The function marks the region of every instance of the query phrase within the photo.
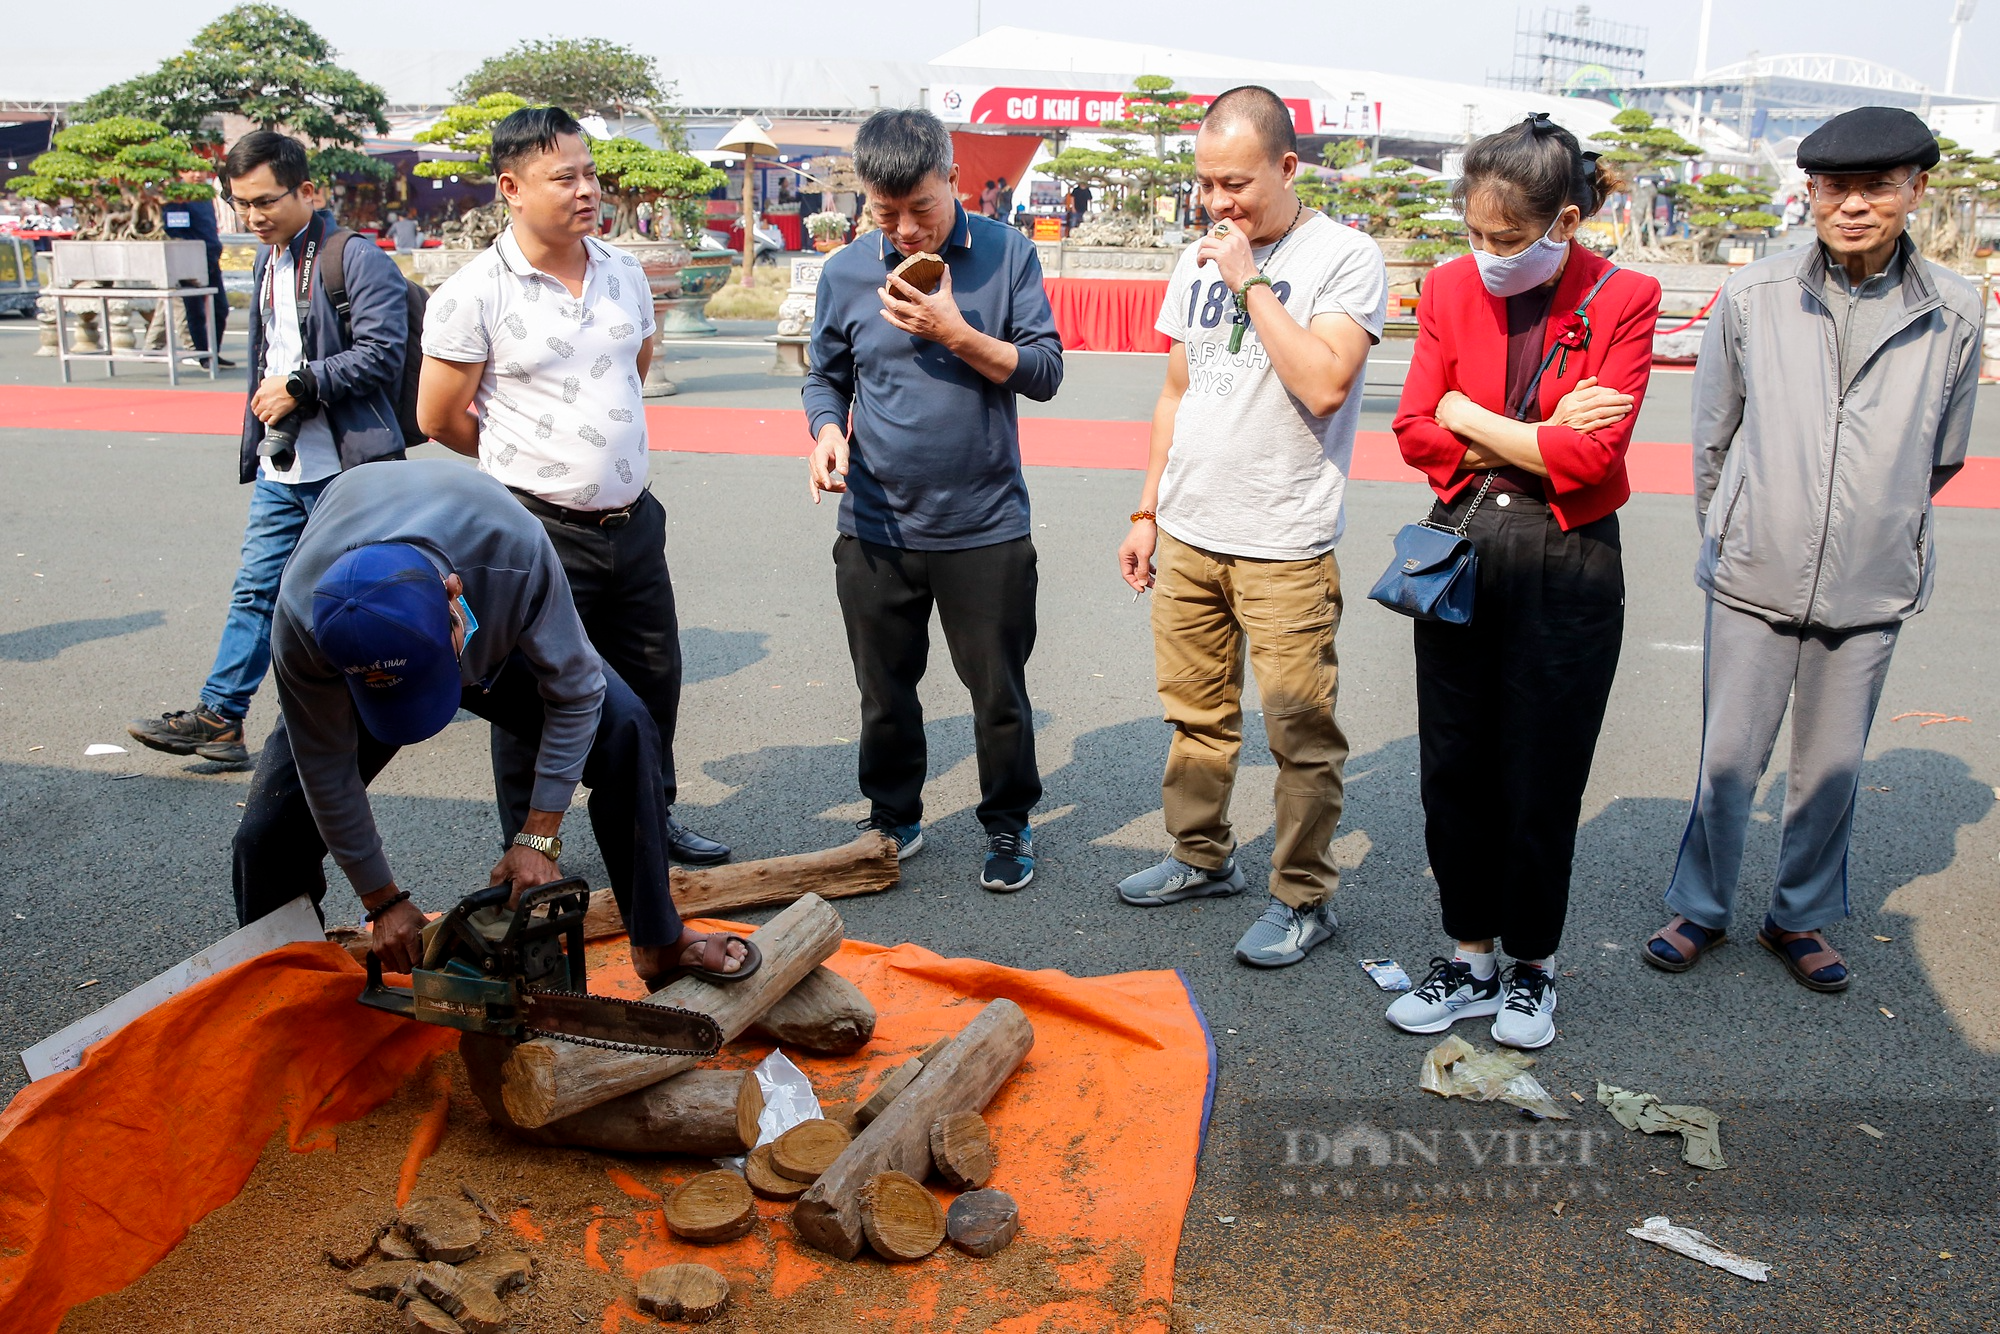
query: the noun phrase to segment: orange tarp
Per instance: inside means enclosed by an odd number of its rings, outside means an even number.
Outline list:
[[[0,1116],[0,1328],[12,1334],[47,1334],[72,1307],[142,1277],[205,1216],[237,1195],[274,1132],[301,1153],[330,1144],[335,1127],[381,1104],[457,1035],[356,1006],[361,970],[334,945],[288,945],[191,988],[91,1049],[82,1067],[30,1085]],[[875,1041],[853,1058],[792,1057],[820,1089],[866,1087],[914,1050],[965,1025],[983,1001],[1002,996],[1021,1004],[1036,1030],[1033,1051],[986,1111],[1002,1153],[993,1183],[1021,1201],[1024,1235],[1061,1247],[1059,1286],[1029,1312],[995,1322],[944,1293],[936,1264],[903,1267],[893,1306],[880,1312],[909,1330],[1165,1330],[1182,1217],[1191,1192],[1213,1068],[1205,1024],[1175,971],[1083,978],[940,957],[917,947],[847,943],[829,965],[856,983],[879,1009]],[[778,1220],[788,1208],[764,1203],[767,1222],[742,1241],[704,1249],[701,1257],[733,1280],[762,1275],[777,1297],[838,1272],[841,1263],[801,1245]],[[664,1234],[655,1193],[633,1181],[629,1215],[609,1211],[589,1232],[585,1260],[629,1279],[656,1265],[687,1260],[687,1248]],[[593,989],[631,994],[639,989],[618,942],[592,947]],[[603,1311],[603,1330],[649,1321],[621,1301]],[[763,1046],[731,1046],[717,1062],[741,1067],[762,1058]],[[414,1145],[403,1175],[411,1181],[436,1138]]]

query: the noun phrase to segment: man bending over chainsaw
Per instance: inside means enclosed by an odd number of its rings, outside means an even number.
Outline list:
[[[655,990],[683,972],[727,982],[750,976],[761,958],[743,938],[684,929],[669,893],[668,816],[660,783],[659,738],[654,720],[632,690],[599,659],[580,622],[562,566],[542,526],[497,480],[446,460],[420,460],[341,473],[323,492],[283,575],[273,619],[272,651],[283,718],[263,748],[234,845],[234,890],[240,924],[265,916],[305,889],[317,905],[325,894],[324,855],[330,850],[366,907],[378,955],[387,971],[409,972],[426,918],[392,876],[365,789],[400,748],[437,735],[463,708],[538,748],[530,815],[490,877],[522,892],[561,879],[559,827],[579,781],[590,789],[589,817],[630,935],[633,967]]]

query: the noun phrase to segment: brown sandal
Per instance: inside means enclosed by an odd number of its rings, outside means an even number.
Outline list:
[[[1807,988],[1824,993],[1843,992],[1850,984],[1851,974],[1842,957],[1827,941],[1820,929],[1803,932],[1786,932],[1767,919],[1757,934],[1758,943],[1781,960],[1795,979]]]
[[[1677,914],[1670,922],[1649,938],[1643,954],[1647,962],[1665,971],[1677,973],[1691,969],[1707,951],[1725,942],[1726,932],[1700,926]],[[1673,959],[1653,947],[1653,942],[1660,942],[1679,957]]]

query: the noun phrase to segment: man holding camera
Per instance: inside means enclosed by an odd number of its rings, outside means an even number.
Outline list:
[[[230,149],[223,166],[232,205],[260,242],[254,266],[255,307],[250,329],[251,378],[240,449],[240,481],[255,484],[229,611],[216,659],[195,708],[132,721],[129,734],[150,748],[230,764],[247,763],[243,719],[269,667],[272,610],[281,576],[321,490],[344,469],[405,454],[395,403],[408,340],[405,280],[392,261],[365,237],[348,234],[340,256],[350,311],[343,321],[317,274],[323,245],[337,227],[308,174],[307,152],[299,140],[260,129],[245,136]]]

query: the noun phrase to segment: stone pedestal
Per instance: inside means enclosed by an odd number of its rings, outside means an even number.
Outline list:
[[[37,349],[34,355],[41,357],[55,357],[59,356],[57,323],[59,318],[57,301],[43,295],[35,300],[35,312],[39,336]]]
[[[111,348],[115,351],[133,351],[139,346],[132,329],[133,303],[128,299],[112,299],[106,306]]]
[[[809,257],[792,260],[792,281],[786,297],[778,310],[775,358],[771,373],[782,376],[803,377],[809,370],[809,342],[816,312],[816,292],[826,256]]]
[[[665,303],[660,316],[658,336],[663,339],[688,339],[714,336],[720,332],[705,316],[706,304],[726,283],[735,266],[733,254],[704,252],[695,256],[680,270],[680,297]]]
[[[99,312],[95,307],[78,305],[72,316],[72,330],[69,342],[71,350],[78,353],[100,353],[105,350],[99,334]]]

